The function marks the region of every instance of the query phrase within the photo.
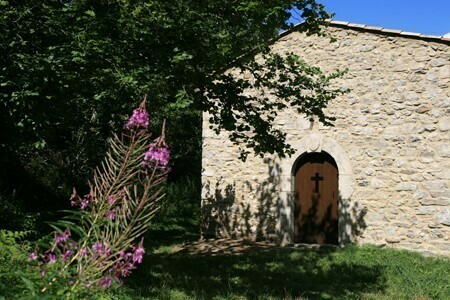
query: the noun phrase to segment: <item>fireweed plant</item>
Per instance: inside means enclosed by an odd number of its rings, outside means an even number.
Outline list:
[[[52,243],[46,245],[42,243],[29,255],[29,259],[40,274],[42,280],[39,289],[40,293],[55,293],[68,296],[100,288],[106,288],[118,283],[142,262],[145,251],[143,245],[143,235],[158,208],[158,200],[164,196],[163,188],[168,172],[169,152],[165,141],[164,122],[161,136],[153,140],[148,132],[149,117],[145,107],[145,96],[142,104],[135,110],[127,123],[121,136],[114,135],[110,142],[110,147],[102,164],[95,171],[90,185],[90,193],[82,197],[74,190],[69,203],[78,209],[67,211],[66,217],[52,225],[55,230]],[[43,246],[46,251],[40,250]]]

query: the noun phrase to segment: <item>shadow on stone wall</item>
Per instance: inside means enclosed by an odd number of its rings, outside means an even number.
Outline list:
[[[339,220],[338,224],[339,228],[339,244],[343,245],[355,242],[355,240],[358,236],[362,235],[364,231],[367,227],[365,220],[367,213],[367,208],[361,208],[358,202],[344,199],[339,195]]]
[[[246,190],[236,193],[236,182],[226,183],[222,177],[214,183],[206,182],[203,187],[201,232],[204,238],[222,237],[233,238],[241,238],[253,240],[269,240],[278,244],[293,243],[292,237],[294,229],[295,217],[297,213],[294,205],[295,201],[293,192],[282,192],[281,186],[282,170],[280,164],[271,159],[264,159],[267,169],[267,176],[265,180],[257,184],[247,180],[238,185]],[[356,236],[361,235],[367,226],[364,219],[368,211],[359,207],[357,202],[352,202],[339,197],[338,240],[331,243],[343,245],[354,242]],[[316,228],[312,227],[306,230],[323,231],[327,235],[333,234],[328,223],[321,222],[324,224],[316,224]],[[315,224],[314,218],[318,211],[317,200],[309,216],[309,224]],[[331,215],[331,206],[326,213],[325,218]]]
[[[257,204],[257,210],[254,215],[257,224],[255,232],[256,236],[256,240],[270,240],[277,243],[281,242],[279,228],[277,230],[277,221],[284,225],[286,229],[289,223],[287,216],[281,212],[285,212],[281,192],[281,181],[282,167],[277,163],[270,159],[263,159],[267,167],[268,177],[256,188]]]
[[[247,180],[241,183],[245,190],[240,193],[241,200],[237,201],[235,188],[236,184],[226,184],[222,177],[214,184],[207,182],[203,187],[202,220],[202,236],[205,238],[216,237],[222,237],[241,238],[255,240],[270,240],[276,242],[279,240],[279,232],[277,232],[277,222],[281,222],[281,226],[288,226],[289,223],[286,216],[280,213],[283,211],[280,194],[280,179],[281,169],[280,165],[266,158],[267,171],[269,176],[255,187],[255,184]]]
[[[235,225],[230,225],[233,223],[237,223],[237,217],[233,215],[233,208],[235,205],[235,184],[226,184],[223,189],[223,178],[221,177],[215,184],[215,186],[211,186],[211,182],[208,181],[202,188],[203,190],[204,199],[202,199],[201,216],[201,233],[204,238],[208,238],[220,236],[230,237],[234,237],[232,233],[235,229]]]

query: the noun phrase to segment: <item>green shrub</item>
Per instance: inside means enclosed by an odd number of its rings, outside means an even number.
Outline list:
[[[30,232],[22,231],[16,231],[0,230],[0,300],[2,296],[8,299],[16,299],[25,294],[27,290],[27,286],[31,289],[30,283],[26,278],[33,275],[27,262],[30,249],[29,243],[24,239]]]

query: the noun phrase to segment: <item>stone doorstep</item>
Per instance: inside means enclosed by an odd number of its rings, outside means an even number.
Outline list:
[[[314,244],[296,243],[292,243],[294,244],[289,244],[285,246],[290,248],[305,249],[324,249],[328,250],[333,249],[343,248],[343,246],[333,245],[335,244]]]

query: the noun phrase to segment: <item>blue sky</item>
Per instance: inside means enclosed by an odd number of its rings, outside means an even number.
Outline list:
[[[444,35],[450,32],[450,0],[351,0],[316,0],[325,5],[327,11],[335,13],[334,20],[344,21],[388,28],[433,35]],[[292,19],[294,24],[299,22]]]

